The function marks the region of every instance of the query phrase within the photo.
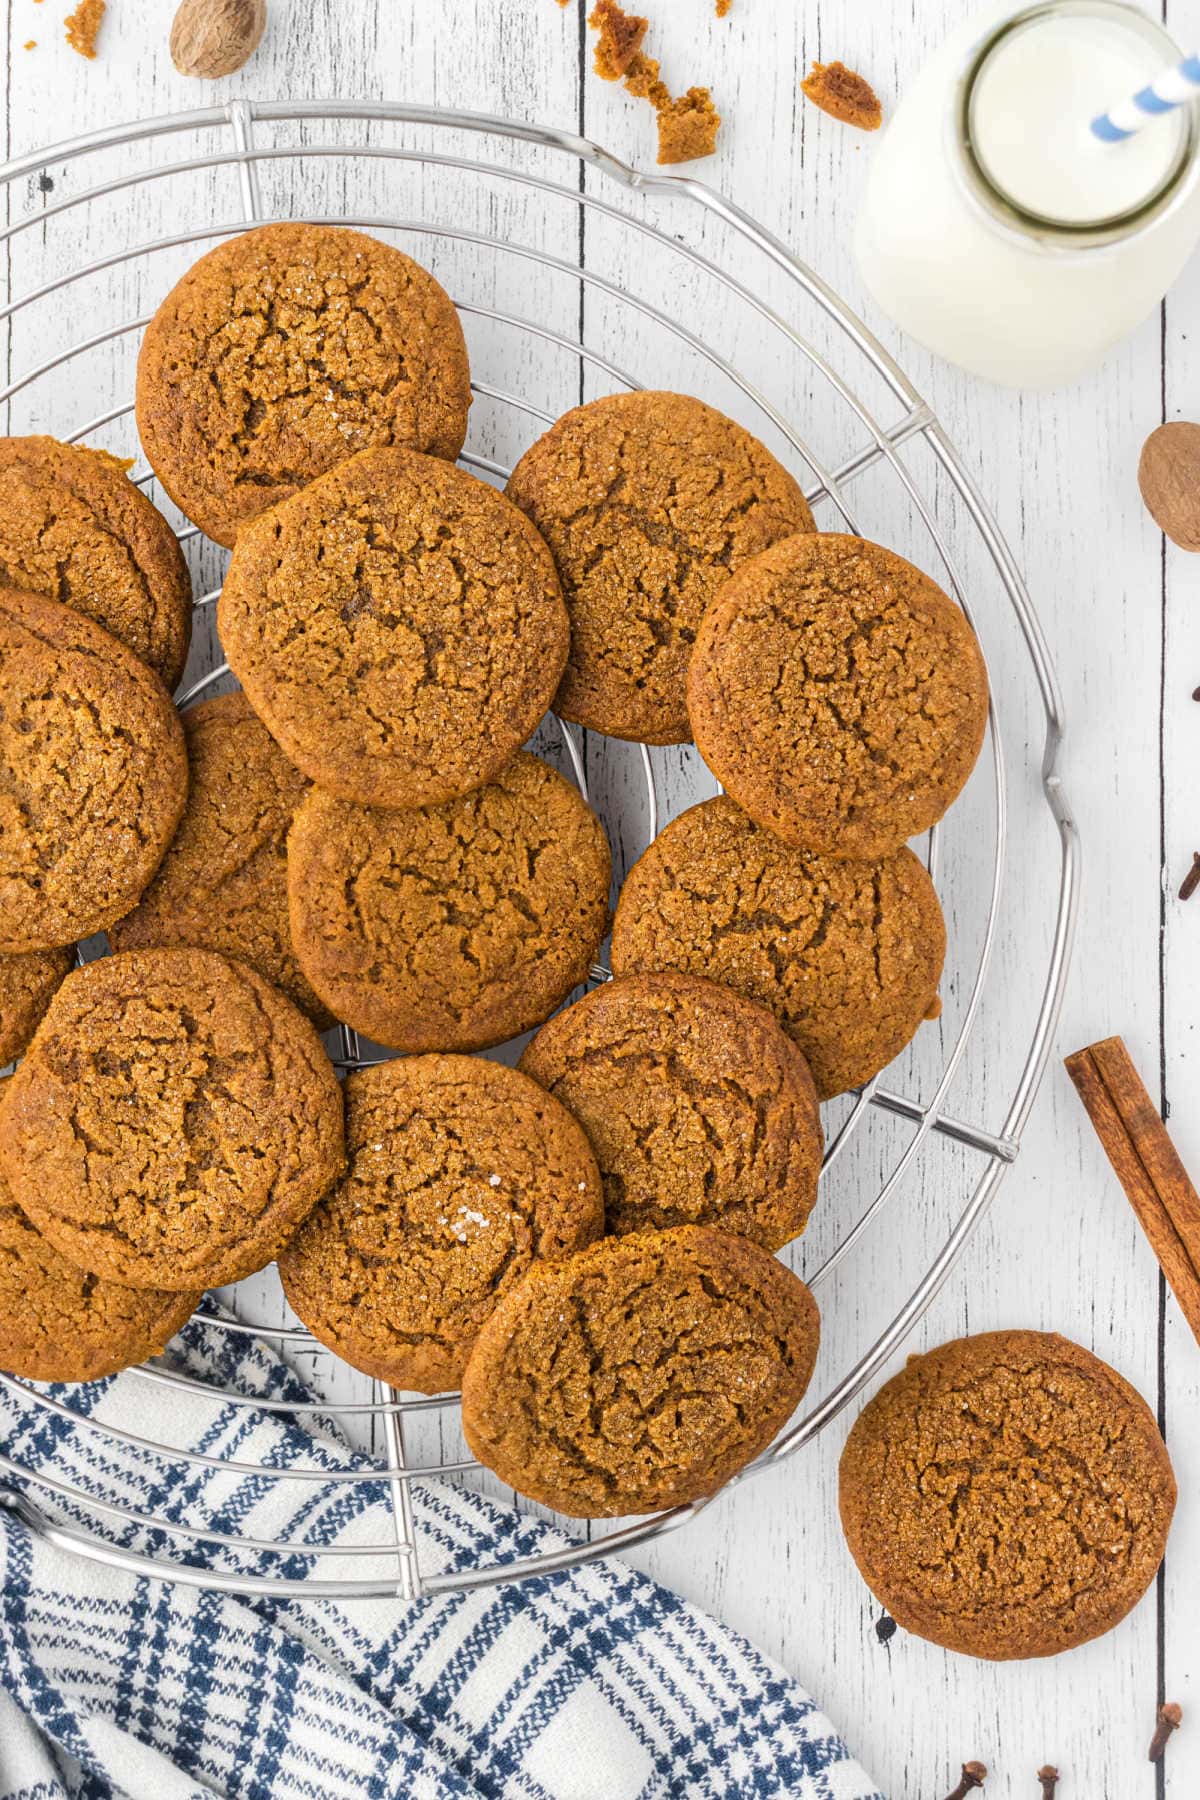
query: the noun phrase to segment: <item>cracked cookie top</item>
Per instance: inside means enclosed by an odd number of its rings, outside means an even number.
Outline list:
[[[114,955],[76,970],[64,980],[0,1104],[0,1165],[17,1204],[60,1252],[79,1267],[130,1286],[188,1290],[236,1281],[267,1264],[344,1167],[340,1087],[314,1028],[286,999],[250,969],[209,951],[156,949]]]
[[[124,464],[103,451],[65,444],[46,436],[0,438],[0,584],[38,593],[72,606],[98,622],[155,670],[170,691],[182,677],[190,641],[192,596],[190,578],[174,532],[156,508],[128,478]]]
[[[288,846],[289,904],[293,939],[304,973],[337,1017],[380,1043],[405,1052],[485,1049],[540,1023],[585,979],[606,927],[610,856],[602,825],[575,788],[540,759],[522,751],[491,783],[456,801],[417,810],[368,809],[350,805],[314,787],[298,811]]]
[[[555,707],[566,718],[617,737],[654,743],[684,743],[691,735],[684,692],[687,664],[704,609],[731,572],[781,537],[812,529],[812,516],[797,483],[763,445],[743,428],[697,399],[665,392],[633,392],[593,401],[566,414],[526,452],[514,470],[506,492],[533,520],[553,551],[571,618],[571,653]]]
[[[938,821],[960,792],[978,756],[987,719],[988,687],[982,656],[964,613],[923,573],[887,549],[853,536],[812,532],[782,541],[741,567],[722,588],[703,619],[688,672],[688,707],[696,745],[719,781],[752,818],[799,848],[827,856],[871,858],[885,855]]]
[[[807,1287],[771,1254],[745,1239],[700,1226],[608,1238],[562,1261],[535,1264],[522,1282],[504,1296],[481,1332],[467,1365],[462,1400],[464,1432],[473,1454],[518,1491],[569,1516],[600,1517],[649,1512],[710,1495],[769,1444],[800,1401],[813,1371],[819,1336],[818,1310]]]
[[[287,833],[308,783],[283,754],[240,691],[202,702],[182,715],[191,777],[185,813],[159,870],[135,910],[108,930],[116,951],[177,944],[213,950],[247,963],[283,992],[323,1030],[335,1022],[302,973],[291,942],[287,901]]]
[[[584,1132],[567,1110],[518,1071],[474,1056],[430,1055],[393,1060],[348,1076],[345,1086],[349,1167],[345,1176],[310,1216],[280,1258],[280,1275],[293,1310],[321,1341],[362,1371],[405,1390],[436,1393],[459,1385],[469,1348],[495,1305],[537,1259],[560,1257],[592,1242],[604,1229],[600,1178]]]
[[[421,266],[389,245],[351,229],[277,223],[253,230],[214,248],[190,269],[161,304],[145,333],[137,369],[136,414],[142,446],[162,485],[187,516],[215,541],[229,547],[246,522],[367,446],[393,443],[454,461],[463,445],[470,393],[466,348],[455,308],[437,281]]]
[[[870,1401],[847,1438],[840,1465],[840,1512],[849,1547],[871,1591],[903,1627],[952,1650],[998,1660],[1056,1654],[1100,1635],[1121,1620],[1149,1586],[1162,1559],[1177,1492],[1166,1449],[1150,1409],[1128,1382],[1090,1352],[1055,1334],[1012,1329],[959,1339],[911,1360]]]
[[[924,867],[907,848],[872,862],[851,862],[805,856],[753,822],[731,799],[721,796],[694,806],[669,823],[630,871],[620,895],[613,930],[611,962],[616,975],[648,970],[677,970],[706,975],[768,1006],[804,1053],[822,1099],[861,1085],[899,1054],[925,1017],[934,1016],[945,947],[945,927],[935,891]]]
[[[72,965],[73,955],[67,948],[0,955],[0,1068],[21,1054],[41,1019],[56,989]]]
[[[803,1230],[816,1197],[823,1142],[814,1084],[804,1057],[765,1007],[715,981],[676,973],[632,975],[606,983],[553,1017],[527,1046],[519,1066],[567,1107],[586,1129],[603,1176],[607,1231],[616,1234],[694,1224],[714,1225],[776,1250]]]
[[[416,807],[454,798],[490,780],[532,733],[552,699],[567,656],[569,624],[550,553],[528,520],[494,489],[448,464],[401,449],[366,451],[241,531],[219,603],[219,627],[227,656],[255,708],[286,753],[319,787],[365,806]]]
[[[56,948],[104,929],[129,910],[147,886],[179,821],[187,793],[187,761],[179,719],[158,677],[111,634],[72,608],[31,593],[0,588],[0,952]]]
[[[77,1269],[42,1236],[13,1202],[6,1184],[0,1177],[0,1369],[27,1379],[45,1382],[95,1381],[158,1354],[196,1308],[201,1292],[178,1293],[148,1288],[134,1289]]]

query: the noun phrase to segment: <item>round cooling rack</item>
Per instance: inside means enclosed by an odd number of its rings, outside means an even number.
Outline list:
[[[242,102],[103,130],[0,167],[10,291],[0,319],[7,341],[6,430],[47,432],[137,457],[132,378],[143,325],[184,268],[215,241],[254,222],[288,218],[357,226],[395,241],[432,269],[456,300],[469,341],[475,400],[464,466],[499,483],[528,444],[571,405],[607,392],[651,386],[699,394],[755,431],[798,475],[821,528],[859,532],[898,549],[941,581],[967,609],[987,657],[994,701],[984,754],[963,798],[922,846],[948,916],[944,1012],[874,1084],[827,1107],[822,1197],[805,1236],[782,1254],[818,1293],[824,1333],[811,1402],[737,1482],[797,1454],[879,1373],[932,1301],[1014,1158],[1047,1060],[1067,970],[1077,887],[1077,839],[1057,771],[1062,717],[1055,674],[1021,575],[960,454],[900,368],[823,281],[737,206],[693,179],[639,173],[578,136],[489,117],[392,104]],[[135,1572],[228,1592],[333,1597],[444,1592],[555,1571],[636,1545],[683,1524],[708,1501],[630,1522],[571,1523],[548,1552],[449,1570],[421,1568],[413,1482],[446,1481],[501,1492],[465,1451],[455,1396],[402,1396],[346,1368],[293,1320],[270,1271],[212,1297],[191,1327],[213,1372],[251,1337],[283,1352],[318,1399],[236,1391],[190,1374],[170,1353],[134,1373],[151,1400],[194,1393],[336,1428],[375,1460],[346,1458],[335,1470],[230,1451],[180,1449],[77,1404],[81,1390],[0,1379],[47,1421],[20,1463],[0,1444],[0,1500],[56,1544]],[[372,1483],[392,1501],[386,1541],[335,1547],[245,1533],[184,1524],[158,1514],[155,1495],[207,1469],[260,1493],[274,1484]],[[622,874],[666,818],[715,789],[692,747],[649,751],[549,721],[536,746],[570,773],[604,818]],[[131,473],[177,524],[198,592],[194,648],[179,705],[230,681],[212,627],[224,556],[176,514],[140,461]],[[144,1472],[144,1491],[97,1501],[55,1459],[55,1443],[72,1422]],[[342,1026],[326,1040],[341,1067],[356,1068],[382,1055]]]

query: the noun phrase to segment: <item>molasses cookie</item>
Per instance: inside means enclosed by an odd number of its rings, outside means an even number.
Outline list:
[[[811,533],[784,540],[742,566],[725,584],[704,617],[689,668],[688,705],[695,742],[715,776],[752,818],[798,848],[821,855],[865,859],[885,856],[936,822],[960,792],[979,754],[987,718],[988,690],[983,658],[964,614],[931,580],[902,558],[857,536]]]
[[[142,446],[162,485],[189,518],[216,542],[230,547],[242,525],[354,454],[372,445],[400,445],[454,461],[463,445],[470,395],[467,352],[455,308],[435,278],[399,250],[355,230],[292,223],[263,226],[217,246],[192,267],[160,305],[144,336],[137,369],[136,414]]]
[[[178,944],[214,950],[248,964],[281,991],[323,1030],[335,1022],[302,974],[292,946],[288,919],[286,841],[294,813],[309,784],[287,760],[240,692],[203,701],[183,714],[190,774],[188,801],[181,823],[156,876],[134,911],[109,929],[109,938],[116,951]]]
[[[488,785],[457,801],[419,810],[393,811],[357,808],[313,787],[297,813],[289,842],[288,877],[292,936],[304,974],[336,1016],[378,1042],[406,1052],[485,1049],[542,1022],[587,975],[606,927],[610,856],[602,825],[574,787],[538,758],[522,752]]]
[[[566,1515],[596,1517],[648,1512],[709,1496],[770,1443],[802,1398],[815,1364],[819,1331],[818,1311],[807,1287],[773,1256],[753,1243],[703,1226],[685,1227],[604,1240],[561,1261],[537,1263],[503,1298],[480,1333],[465,1370],[462,1404],[464,1434],[473,1453],[509,1485]]]
[[[72,965],[73,952],[63,948],[0,955],[0,1067],[11,1062],[22,1053],[48,1006],[53,994]]]
[[[233,1282],[269,1263],[344,1166],[342,1102],[337,1079],[311,1023],[251,969],[205,950],[155,949],[114,955],[72,972],[61,986],[0,1103],[0,1166],[16,1202],[57,1249],[79,1267],[122,1284],[184,1291]]]
[[[805,856],[757,825],[723,795],[693,807],[671,822],[629,872],[621,893],[613,929],[611,960],[615,975],[666,969],[707,975],[768,1006],[803,1051],[822,1099],[863,1084],[900,1053],[924,1018],[934,1016],[945,947],[945,927],[936,894],[924,868],[907,848],[874,862],[848,862]]]
[[[81,1271],[55,1250],[17,1207],[0,1178],[0,1369],[23,1378],[46,1382],[79,1382],[99,1379],[158,1354],[195,1309],[202,1294],[128,1288]]]
[[[674,744],[690,738],[684,686],[688,660],[704,609],[733,570],[780,538],[812,528],[812,516],[797,484],[762,444],[740,426],[694,398],[663,392],[633,392],[593,401],[566,414],[520,459],[506,492],[533,520],[553,551],[571,618],[571,654],[555,706],[564,717],[619,738]]]
[[[603,1177],[607,1231],[615,1235],[699,1223],[748,1237],[774,1251],[802,1232],[816,1197],[823,1142],[814,1084],[803,1055],[766,1008],[723,985],[689,974],[638,974],[608,982],[550,1019],[527,1046],[519,1066],[573,1113],[588,1134]]]
[[[187,790],[187,761],[179,719],[162,684],[140,659],[95,622],[54,600],[10,589],[0,591],[0,952],[56,948],[104,929],[131,908],[150,881],[182,814]]]
[[[348,1171],[311,1215],[279,1258],[284,1290],[296,1313],[321,1341],[354,1366],[396,1387],[430,1394],[458,1386],[471,1345],[496,1304],[538,1259],[558,1258],[591,1243],[603,1230],[603,1201],[597,1167],[581,1128],[565,1109],[518,1071],[476,1057],[432,1055],[395,1060],[350,1075],[346,1083]]]
[[[105,452],[61,443],[47,436],[0,438],[0,584],[42,594],[74,607],[99,623],[154,669],[170,691],[182,677],[190,642],[192,593],[189,575],[172,528],[127,476],[124,464]]]
[[[907,1629],[948,1649],[995,1660],[1053,1655],[1101,1635],[1122,1620],[1149,1587],[1162,1559],[1176,1498],[1172,1467],[1151,1411],[1130,1384],[1090,1352],[1056,1335],[1013,1329],[957,1340],[909,1361],[875,1396],[852,1427],[840,1464],[840,1511],[847,1542],[862,1575],[882,1605]]]
[[[220,599],[219,622],[224,651],[255,708],[291,760],[322,788],[365,806],[415,807],[454,798],[493,778],[536,727],[553,697],[568,652],[568,620],[550,553],[528,520],[491,487],[446,463],[400,449],[367,450],[241,531]]]

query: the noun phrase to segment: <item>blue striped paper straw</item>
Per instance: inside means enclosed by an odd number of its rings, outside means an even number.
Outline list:
[[[1151,82],[1129,98],[1091,121],[1090,129],[1097,138],[1110,143],[1121,142],[1134,135],[1151,119],[1173,111],[1200,95],[1200,56],[1194,54],[1165,70]]]

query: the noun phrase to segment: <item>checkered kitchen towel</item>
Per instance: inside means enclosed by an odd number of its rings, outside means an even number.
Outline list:
[[[53,1549],[0,1506],[0,1794],[7,1800],[212,1800],[449,1800],[450,1796],[517,1796],[548,1800],[649,1800],[653,1796],[784,1796],[805,1800],[883,1800],[808,1696],[745,1641],[615,1561],[489,1590],[402,1601],[242,1600],[144,1579]],[[226,1534],[347,1546],[387,1542],[391,1501],[383,1483],[287,1482],[231,1473],[220,1463],[307,1466],[329,1473],[361,1466],[330,1422],[152,1385],[132,1372],[113,1381],[46,1390],[63,1410],[47,1410],[0,1383],[0,1452],[113,1504]],[[565,1541],[556,1530],[444,1483],[412,1489],[423,1570],[519,1558]],[[273,1401],[311,1398],[290,1367],[260,1344],[197,1321],[187,1326],[170,1359],[197,1380]],[[173,1462],[89,1428],[87,1418],[202,1453],[216,1464]],[[112,1541],[138,1551],[182,1548],[153,1530],[109,1518]],[[306,1559],[264,1550],[261,1569],[296,1579],[311,1571]],[[30,1498],[67,1525],[79,1522],[69,1504],[31,1487]],[[379,1573],[370,1558],[345,1556],[323,1574]],[[205,1545],[209,1561],[245,1557]]]

